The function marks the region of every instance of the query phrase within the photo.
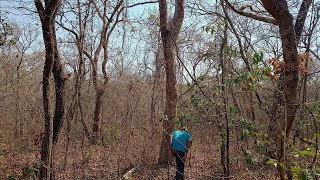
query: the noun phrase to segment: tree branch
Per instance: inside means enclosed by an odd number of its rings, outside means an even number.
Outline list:
[[[35,0],[34,2],[36,7],[41,21],[44,21],[45,19],[45,11],[42,3],[41,0]]]
[[[130,8],[140,5],[151,4],[160,2],[158,1],[145,1],[147,2],[142,2],[130,5],[127,6],[127,8]]]
[[[225,1],[230,8],[231,9],[238,14],[241,15],[254,19],[260,21],[265,22],[271,24],[277,25],[276,19],[268,17],[260,16],[255,14],[242,11],[237,9],[227,0],[225,0]],[[266,10],[271,14],[267,9]]]
[[[165,32],[168,31],[169,27],[168,26],[168,22],[167,7],[167,1],[165,0],[159,0],[159,4],[160,18],[160,28],[161,32]]]
[[[299,42],[301,37],[302,32],[304,25],[308,12],[310,6],[312,2],[312,0],[304,0],[301,5],[300,8],[295,24],[295,30],[297,42]]]
[[[185,0],[175,0],[175,10],[173,18],[170,24],[171,29],[170,30],[172,31],[175,41],[177,38],[177,36],[181,28],[183,22],[184,16],[184,6]]]

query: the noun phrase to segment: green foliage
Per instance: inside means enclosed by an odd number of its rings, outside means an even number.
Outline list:
[[[269,160],[265,163],[268,165],[272,165],[276,167],[277,165],[277,160],[269,158]]]
[[[255,136],[254,134],[256,140],[255,149],[258,153],[263,154],[267,153],[269,142],[270,144],[269,136],[266,134],[262,132],[255,132]]]
[[[223,21],[216,21],[218,22],[214,22],[214,24],[206,26],[204,26],[202,27],[203,31],[204,31],[211,34],[212,35],[218,34],[217,33],[222,31],[225,25],[225,22]]]
[[[320,172],[318,168],[316,168],[313,170],[312,170],[305,168],[297,166],[293,166],[291,169],[293,175],[293,179],[298,180],[306,180],[317,179],[314,177],[318,177],[318,179],[320,175],[319,172]]]
[[[251,62],[252,65],[251,70],[249,73],[247,70],[242,71],[241,73],[234,76],[234,77],[227,81],[228,83],[233,84],[239,84],[243,85],[244,89],[252,91],[256,91],[257,90],[257,86],[261,81],[265,79],[265,74],[272,72],[272,69],[269,67],[264,67],[262,66],[264,55],[262,51],[259,51],[261,52],[251,55],[252,54],[248,54],[246,55],[247,59]]]
[[[202,27],[203,31],[204,31],[211,34],[212,35],[216,33],[216,31],[214,27],[208,26],[204,26]]]
[[[246,150],[243,149],[243,154],[246,165],[253,166],[251,165],[256,165],[258,161],[252,154],[250,151]]]
[[[232,116],[237,116],[239,113],[238,109],[235,107],[237,106],[231,105],[228,106],[228,111],[231,117]]]
[[[9,175],[8,177],[7,175],[7,180],[15,180],[16,179],[13,175]]]
[[[113,125],[115,126],[110,126],[106,128],[105,127],[104,134],[106,139],[105,141],[101,141],[100,145],[104,147],[106,147],[113,143],[113,142],[118,141],[121,137],[122,136],[121,129],[121,128],[117,126],[119,125]]]
[[[312,144],[304,144],[304,146],[302,149],[298,149],[299,147],[301,148],[301,146],[290,146],[290,148],[288,148],[288,156],[292,156],[290,158],[292,162],[292,166],[291,169],[294,179],[298,180],[309,179],[317,179],[314,177],[319,177],[320,175],[320,167],[314,167],[310,166],[311,164],[310,160],[313,161],[313,159],[316,154],[315,141],[316,137],[320,135],[319,133],[315,133],[313,137],[314,140]],[[282,168],[284,168],[284,166],[275,160],[271,159],[268,159],[270,160],[266,162],[266,164],[279,166],[283,166]],[[320,155],[318,152],[317,157],[318,159]],[[296,159],[296,162],[293,161]]]
[[[198,91],[194,91],[192,95],[188,98],[185,105],[186,107],[186,109],[180,109],[177,114],[178,120],[176,123],[177,127],[181,127],[187,125],[192,126],[193,123],[196,123],[200,121],[202,115],[208,112],[209,112],[210,103],[207,101],[202,97],[198,95]],[[191,85],[189,85],[189,87],[194,87]]]
[[[242,118],[238,120],[240,128],[239,135],[239,136],[240,141],[247,141],[249,138],[250,137],[254,139],[255,143],[254,148],[255,152],[259,153],[260,154],[264,154],[266,153],[268,149],[269,139],[268,135],[262,132],[257,129],[255,123],[247,119]],[[246,150],[242,150],[246,152],[243,153],[245,160],[246,164],[251,165],[253,164],[251,163],[255,163],[258,161],[257,158],[254,157],[253,154]]]
[[[239,121],[240,127],[241,129],[239,133],[240,140],[243,141],[247,139],[249,135],[255,135],[256,131],[256,128],[253,122],[247,119],[243,118],[242,117]]]
[[[34,165],[35,166],[27,166],[23,168],[22,180],[23,179],[28,179],[26,178],[31,179],[38,179],[39,176],[40,178],[40,168]]]
[[[22,175],[11,175],[7,176],[7,180],[23,179],[30,180],[35,180],[39,179],[40,175],[40,168],[36,165],[30,166],[28,165],[22,168]]]

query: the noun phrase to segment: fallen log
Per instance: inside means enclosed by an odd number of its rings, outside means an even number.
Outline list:
[[[128,171],[123,175],[123,179],[126,180],[128,180],[132,178],[134,172],[137,171],[137,170],[139,166],[135,166],[137,167],[134,167]]]

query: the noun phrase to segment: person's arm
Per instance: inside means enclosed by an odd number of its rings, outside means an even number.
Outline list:
[[[192,141],[191,140],[187,140],[186,146],[186,150],[184,158],[185,161],[189,153],[192,143]]]
[[[173,135],[174,134],[170,135],[170,141],[169,148],[171,151],[171,152],[173,155],[177,153],[176,150],[175,151],[172,147],[173,139]]]

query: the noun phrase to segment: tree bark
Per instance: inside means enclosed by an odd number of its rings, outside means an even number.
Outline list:
[[[224,133],[222,128],[221,127],[222,132],[219,132],[225,135],[226,136],[221,138],[226,138],[221,141],[225,142],[221,144],[221,156],[224,156],[223,158],[221,157],[221,161],[225,162],[221,162],[224,171],[225,179],[229,180],[230,172],[229,145],[230,147],[230,133],[228,115],[228,100],[227,89],[226,87],[227,85],[225,81],[227,73],[227,69],[226,66],[227,64],[225,60],[224,51],[225,48],[228,44],[228,33],[227,35],[228,29],[227,10],[223,1],[224,0],[220,0],[221,4],[223,8],[224,14],[225,12],[223,35],[221,36],[222,40],[219,51],[219,55],[221,71],[221,96],[223,108],[223,117],[225,121],[225,129]],[[226,151],[223,154],[222,151]]]
[[[176,75],[176,57],[175,59],[177,45],[176,45],[179,33],[183,22],[184,16],[184,0],[175,0],[175,10],[174,15],[170,23],[168,23],[168,19],[167,0],[159,0],[160,22],[160,29],[163,47],[164,58],[165,60],[166,84],[166,97],[165,116],[167,117],[167,121],[163,121],[163,131],[162,137],[159,157],[158,161],[161,165],[161,163],[166,163],[169,161],[169,157],[170,135],[174,128],[177,112],[177,90],[176,86],[177,82]]]
[[[293,125],[295,117],[297,105],[297,86],[299,78],[298,75],[298,67],[299,63],[298,58],[297,45],[299,41],[309,7],[311,4],[312,0],[303,0],[298,15],[295,25],[294,26],[292,14],[290,14],[286,0],[262,0],[262,4],[269,14],[274,18],[276,22],[268,22],[279,26],[279,30],[282,42],[283,56],[285,63],[285,70],[281,75],[274,92],[273,99],[273,103],[269,110],[270,119],[269,124],[269,133],[272,138],[276,140],[277,158],[279,163],[278,167],[281,179],[285,179],[287,178],[292,179],[292,175],[290,172],[290,165],[287,160],[285,155],[286,145],[286,139],[289,135]],[[225,0],[234,11],[240,14],[227,0]],[[251,16],[247,16],[261,21],[261,17],[256,18],[257,14],[255,17]]]
[[[92,143],[96,145],[99,138],[99,125],[101,118],[102,103],[102,99],[104,92],[104,91],[100,90],[102,91],[96,91],[96,99],[95,103],[94,118],[93,130],[92,139]]]
[[[53,144],[56,144],[57,142],[60,129],[63,123],[64,113],[64,90],[65,78],[63,66],[62,66],[57,46],[55,26],[55,18],[58,10],[61,4],[61,0],[51,0],[45,1],[44,6],[40,0],[34,0],[41,21],[42,27],[43,38],[45,46],[45,51],[46,51],[44,68],[43,73],[43,101],[45,121],[44,133],[44,137],[42,143],[41,156],[40,179],[53,179],[53,163],[52,159],[53,149]],[[55,111],[54,116],[52,122],[50,111],[50,103],[49,96],[50,92],[49,88],[50,82],[50,74],[53,73],[55,85],[55,96],[56,94]]]
[[[152,136],[156,133],[157,129],[156,128],[157,124],[156,121],[157,115],[156,106],[156,102],[158,102],[159,98],[159,94],[161,87],[160,89],[157,87],[160,87],[161,69],[160,51],[160,44],[161,43],[157,43],[158,44],[157,49],[155,56],[155,66],[154,79],[153,83],[151,99],[150,110],[150,119],[149,124],[150,122]],[[156,35],[159,37],[158,40],[160,41],[160,36]]]
[[[299,65],[297,46],[308,10],[310,5],[309,0],[304,0],[302,4],[296,22],[295,26],[293,22],[293,18],[288,9],[287,3],[285,0],[277,1],[272,1],[262,0],[265,9],[276,19],[278,25],[282,43],[283,55],[285,63],[285,69],[281,76],[280,80],[274,93],[274,102],[270,109],[270,116],[269,129],[270,133],[276,140],[278,167],[281,179],[293,179],[289,163],[286,157],[286,139],[289,135],[293,125],[295,117],[297,105],[297,87],[299,79],[298,75]]]
[[[93,129],[92,136],[92,142],[90,143],[97,144],[99,137],[99,124],[101,120],[102,102],[103,104],[102,98],[105,92],[107,85],[109,81],[109,77],[106,70],[106,66],[108,59],[108,49],[109,39],[112,33],[116,26],[121,20],[119,19],[122,12],[124,8],[122,8],[123,0],[119,0],[113,8],[111,13],[109,16],[107,5],[108,0],[104,0],[103,3],[102,9],[101,11],[98,5],[95,1],[91,1],[99,17],[102,22],[102,27],[100,33],[100,40],[98,46],[95,51],[93,58],[89,53],[85,52],[85,55],[89,58],[91,62],[92,72],[93,83],[95,88],[96,94],[95,106],[94,115],[94,121],[92,129]],[[101,68],[103,78],[102,82],[99,81],[98,72],[98,62],[100,58],[103,49],[102,63]]]

